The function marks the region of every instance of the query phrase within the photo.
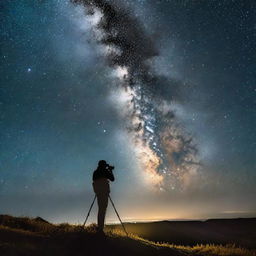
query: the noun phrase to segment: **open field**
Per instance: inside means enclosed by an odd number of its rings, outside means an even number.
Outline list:
[[[169,243],[153,242],[134,234],[130,234],[127,238],[122,231],[118,229],[118,226],[112,227],[108,226],[106,229],[106,237],[100,236],[96,233],[95,224],[84,229],[80,226],[65,224],[54,225],[40,218],[30,219],[32,218],[17,218],[5,215],[0,215],[0,256],[12,256],[17,255],[26,256],[35,255],[39,256],[44,255],[64,256],[73,255],[142,255],[175,256],[195,255],[208,256],[219,255],[256,256],[256,251],[252,249],[248,249],[229,244],[224,246],[218,245],[203,245],[187,246],[177,245]]]
[[[220,244],[225,245],[230,244],[234,244],[245,248],[256,249],[256,218],[242,218],[238,219],[212,219],[204,221],[165,221],[146,223],[128,223],[125,225],[128,232],[152,241],[160,241],[174,244],[192,246],[199,244]],[[123,228],[118,225],[110,225],[109,228],[114,230],[118,229],[119,230]]]

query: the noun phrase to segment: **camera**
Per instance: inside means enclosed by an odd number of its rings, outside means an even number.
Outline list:
[[[108,164],[107,163],[106,168],[107,170],[112,171],[115,167]]]

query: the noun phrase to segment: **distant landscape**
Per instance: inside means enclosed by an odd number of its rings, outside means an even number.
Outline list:
[[[237,219],[211,219],[204,221],[164,221],[148,223],[127,223],[126,225],[127,231],[152,241],[159,241],[189,246],[193,246],[197,244],[235,244],[242,247],[256,249],[256,218],[239,218]],[[109,225],[113,229],[121,229],[120,225]]]
[[[67,223],[57,224],[52,224],[41,218],[14,217],[6,215],[0,215],[0,256],[33,256],[52,255],[56,256],[81,255],[140,255],[178,256],[193,255],[210,256],[217,255],[256,256],[256,219],[242,219],[195,221],[166,221],[150,223],[124,223],[129,235],[127,238],[120,225],[107,225],[105,229],[106,236],[97,235],[95,223],[84,228],[78,225],[72,225]]]

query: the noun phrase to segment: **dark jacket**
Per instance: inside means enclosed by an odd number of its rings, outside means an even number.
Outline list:
[[[106,168],[99,168],[95,170],[93,174],[93,188],[95,193],[99,196],[102,194],[105,194],[110,193],[110,189],[109,180],[112,181],[114,181],[114,176],[111,170],[107,170]]]
[[[111,180],[109,181],[114,181],[115,179],[113,174],[111,170],[107,170],[106,168],[99,168],[95,170],[93,174],[93,181],[95,181],[99,179],[104,178]]]

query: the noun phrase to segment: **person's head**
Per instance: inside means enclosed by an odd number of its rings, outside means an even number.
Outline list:
[[[100,160],[98,163],[98,167],[103,168],[107,166],[107,162],[104,160]]]

